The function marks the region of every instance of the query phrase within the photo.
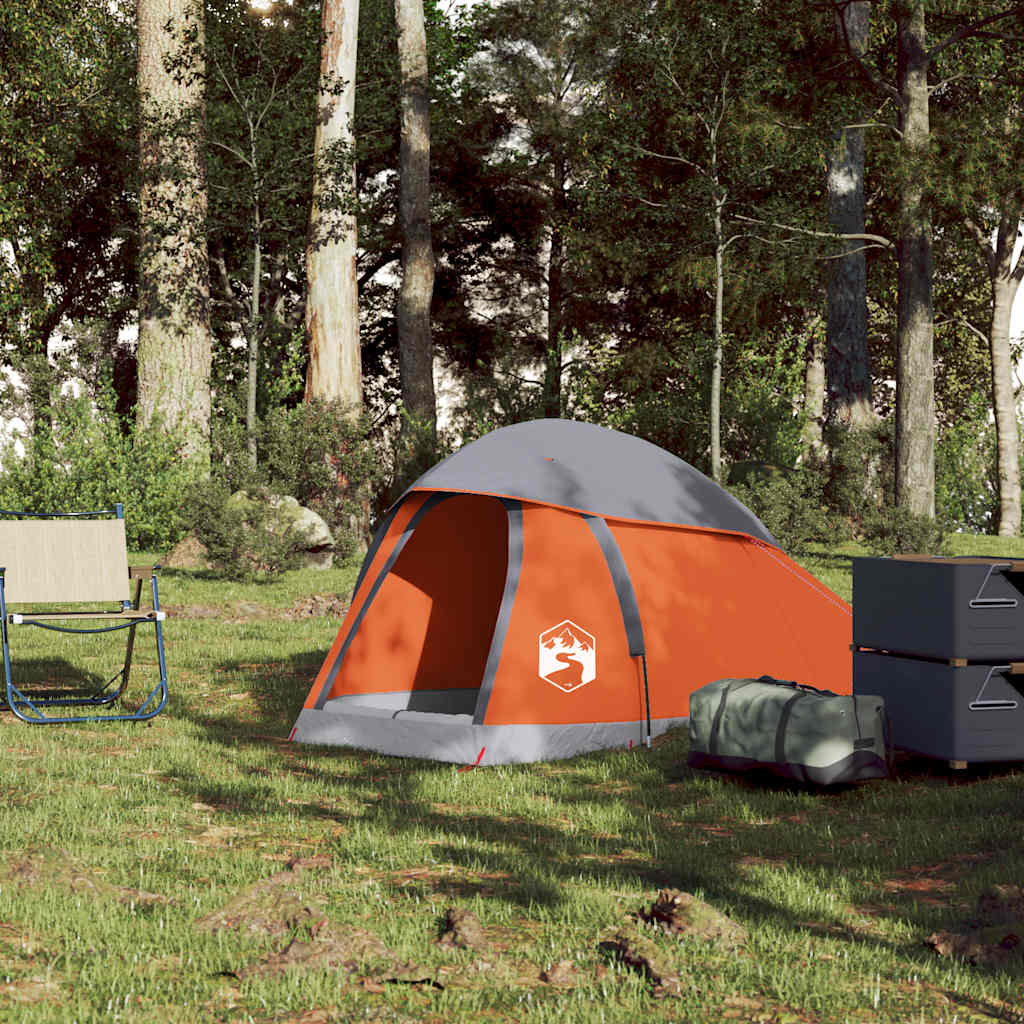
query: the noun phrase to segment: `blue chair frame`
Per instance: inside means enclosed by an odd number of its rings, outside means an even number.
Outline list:
[[[157,580],[158,567],[128,567],[121,526],[116,575],[122,566],[128,573],[123,593],[128,594],[131,581],[136,583],[134,596],[122,599],[118,609],[28,612],[10,612],[7,607],[8,569],[0,566],[0,624],[2,639],[5,694],[0,710],[11,710],[20,720],[33,724],[69,724],[96,721],[141,721],[153,718],[164,708],[169,698],[162,626],[167,614],[160,609]],[[125,658],[122,667],[107,681],[92,689],[76,691],[25,691],[14,684],[10,648],[11,626],[29,625],[62,633],[82,635],[112,632],[121,629],[128,630]],[[154,625],[160,679],[135,711],[108,711],[124,694],[128,685],[137,628],[146,623]],[[115,508],[81,513],[34,513],[0,510],[0,516],[8,519],[55,520],[109,519],[124,520],[123,505],[117,502]],[[113,623],[87,627],[56,624],[61,621],[85,620],[98,621],[116,619]],[[141,609],[142,587],[148,577],[151,586],[152,609]],[[53,603],[60,603],[61,598],[55,593]],[[0,550],[0,562],[7,561]]]

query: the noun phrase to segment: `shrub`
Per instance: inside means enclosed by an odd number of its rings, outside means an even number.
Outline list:
[[[180,495],[197,476],[196,467],[182,455],[178,438],[160,430],[124,431],[114,408],[115,397],[110,389],[101,389],[95,401],[82,397],[63,397],[54,403],[52,430],[38,432],[26,442],[25,454],[19,457],[13,441],[0,452],[0,507],[17,511],[63,512],[108,509],[120,500],[125,507],[127,540],[133,549],[162,550],[174,544],[187,529]]]
[[[308,545],[308,537],[272,504],[268,492],[260,491],[231,493],[223,480],[211,479],[193,484],[188,496],[188,502],[192,510],[192,529],[207,549],[208,557],[214,568],[230,579],[253,581],[270,579],[289,569],[298,568],[301,554]]]
[[[201,538],[219,501],[222,507],[232,493],[242,490],[293,496],[303,505],[321,515],[335,537],[337,557],[344,558],[363,540],[371,495],[382,479],[381,463],[368,436],[368,425],[364,419],[353,424],[339,405],[316,401],[291,408],[273,408],[257,425],[257,466],[251,466],[243,420],[229,412],[215,421],[213,436],[213,468],[210,482],[193,490],[197,513],[192,524]]]
[[[739,478],[736,484],[730,484],[729,490],[759,518],[785,550],[795,550],[810,541],[833,541],[837,531],[837,519],[826,507],[823,494],[826,481],[824,473],[815,466],[787,469],[761,464],[742,464],[731,468],[731,475]]]
[[[945,551],[946,531],[945,525],[941,520],[913,513],[903,508],[888,506],[874,511],[865,518],[863,525],[864,542],[871,554],[888,556],[899,554],[921,554],[940,555]]]

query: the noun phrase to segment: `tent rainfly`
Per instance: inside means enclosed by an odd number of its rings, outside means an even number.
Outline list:
[[[598,749],[642,743],[687,720],[690,692],[715,678],[769,675],[851,693],[849,606],[784,554],[761,522],[740,502],[688,464],[648,441],[574,420],[541,419],[499,429],[467,445],[424,474],[387,512],[366,555],[346,618],[297,719],[291,738],[301,742],[346,745],[388,754],[482,764],[547,760]]]

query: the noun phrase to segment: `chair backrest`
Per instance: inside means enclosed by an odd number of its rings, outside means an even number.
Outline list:
[[[5,600],[10,603],[57,603],[123,601],[129,598],[129,584],[125,525],[122,519],[37,519],[0,521],[0,566],[5,568]]]

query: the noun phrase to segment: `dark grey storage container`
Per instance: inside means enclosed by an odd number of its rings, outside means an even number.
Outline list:
[[[986,558],[930,558],[906,556],[893,558],[854,558],[853,563],[853,643],[857,646],[945,659],[962,659],[992,662],[1024,659],[1024,561],[1001,560]]]
[[[977,664],[955,666],[948,663],[874,652],[855,651],[853,655],[853,693],[883,696],[890,723],[892,745],[924,755],[951,761],[974,762],[1024,759],[1024,663],[993,665]]]

